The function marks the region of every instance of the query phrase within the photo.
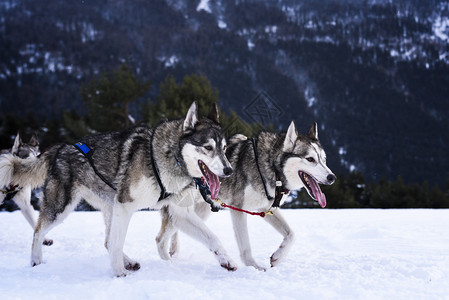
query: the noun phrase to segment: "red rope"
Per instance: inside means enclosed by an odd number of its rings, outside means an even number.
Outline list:
[[[266,213],[264,212],[253,212],[242,209],[229,205],[226,204],[222,202],[221,205],[222,207],[226,207],[231,209],[234,210],[246,213],[252,215],[258,215],[262,217],[265,217]]]

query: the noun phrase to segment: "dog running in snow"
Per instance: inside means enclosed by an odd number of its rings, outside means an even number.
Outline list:
[[[305,188],[309,195],[323,207],[326,207],[326,198],[320,188],[319,184],[331,185],[337,178],[326,164],[326,155],[318,139],[318,130],[316,122],[312,126],[307,135],[300,135],[292,121],[286,133],[280,134],[261,132],[256,139],[249,139],[242,135],[236,135],[230,139],[230,143],[226,154],[234,170],[232,177],[222,179],[220,190],[220,197],[223,202],[241,209],[263,212],[269,211],[276,199],[276,186],[281,190],[282,196],[279,205],[284,202],[289,191]],[[230,210],[234,230],[242,261],[246,265],[261,270],[267,269],[256,262],[252,255],[247,225],[247,214],[234,210]],[[161,258],[167,259],[176,254],[179,246],[176,229],[171,222],[173,218],[171,207],[166,207],[161,210],[162,220],[162,226],[156,240]],[[271,209],[273,214],[268,214],[263,218],[276,229],[284,238],[280,246],[271,256],[270,261],[271,267],[278,265],[286,256],[294,240],[294,233],[282,216],[279,209]],[[200,201],[195,204],[195,213],[204,219],[210,214],[209,204]],[[210,195],[213,200],[214,195]]]
[[[134,127],[121,132],[104,133],[85,137],[75,145],[61,144],[52,147],[37,158],[22,159],[10,154],[3,155],[0,159],[0,184],[10,184],[35,188],[43,185],[43,194],[38,222],[34,233],[31,258],[31,265],[36,266],[43,262],[41,245],[45,234],[64,219],[75,208],[82,198],[94,207],[102,211],[106,226],[105,246],[108,250],[112,269],[115,276],[124,276],[140,268],[140,264],[123,253],[123,248],[129,222],[133,212],[143,208],[159,208],[169,205],[172,218],[172,225],[206,245],[213,253],[223,268],[233,271],[237,268],[215,235],[196,214],[189,213],[195,203],[191,199],[200,199],[192,178],[206,178],[214,196],[219,192],[219,177],[228,177],[234,171],[225,155],[226,147],[226,140],[219,124],[217,107],[213,105],[208,117],[199,118],[197,114],[197,105],[195,101],[190,107],[184,119],[164,122],[153,129],[143,126]]]

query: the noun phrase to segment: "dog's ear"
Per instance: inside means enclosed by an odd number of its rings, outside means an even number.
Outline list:
[[[292,152],[294,148],[295,144],[296,141],[299,135],[296,128],[294,121],[292,121],[287,131],[284,142],[283,147],[283,151],[286,152]]]
[[[317,124],[318,123],[314,122],[311,128],[308,133],[308,137],[312,139],[313,140],[318,140],[318,131]]]
[[[15,138],[13,146],[11,150],[11,153],[15,155],[18,153],[19,147],[20,147],[22,143],[19,132],[18,132]]]
[[[186,131],[190,129],[193,129],[198,121],[197,108],[197,104],[195,100],[191,105],[187,113],[183,126],[183,130]]]
[[[219,124],[219,117],[218,108],[216,103],[212,103],[211,106],[209,113],[207,117],[208,118],[218,124]]]
[[[39,146],[39,143],[36,133],[33,133],[33,134],[30,139],[28,143],[30,146],[35,147]]]

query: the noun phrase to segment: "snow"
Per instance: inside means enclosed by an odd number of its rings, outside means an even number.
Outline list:
[[[278,27],[274,25],[272,26],[265,26],[265,33],[270,34],[270,33],[272,34],[276,34]]]
[[[226,21],[225,23],[223,20],[218,20],[218,27],[221,29],[226,29],[227,27]]]
[[[438,37],[440,39],[444,41],[447,41],[448,39],[449,27],[449,18],[447,17],[437,17],[433,25],[433,27],[434,35]]]
[[[179,61],[178,57],[175,55],[171,55],[170,57],[162,56],[163,57],[158,57],[158,60],[164,63],[164,67],[168,68],[172,67],[175,67],[176,65]]]
[[[306,87],[304,93],[305,101],[306,99],[308,107],[310,107],[314,106],[317,102],[317,98],[313,96],[313,92],[310,88]]]
[[[210,8],[209,3],[210,0],[201,0],[196,9],[198,12],[202,10],[203,10],[209,13],[213,13],[212,12]]]
[[[229,272],[221,268],[206,247],[184,235],[180,235],[180,254],[172,262],[162,261],[158,256],[154,239],[160,226],[159,213],[146,211],[133,214],[124,249],[127,254],[141,263],[142,269],[125,278],[113,278],[106,251],[103,246],[104,225],[100,212],[73,212],[64,223],[54,228],[48,235],[54,242],[53,246],[43,248],[46,263],[33,268],[29,266],[32,231],[20,212],[0,213],[0,273],[2,277],[0,287],[0,299],[7,299],[225,299],[447,299],[449,292],[449,225],[448,210],[356,210],[302,209],[298,210],[283,210],[283,214],[296,234],[296,240],[288,256],[278,267],[262,272],[241,264],[228,211],[222,211],[211,216],[207,224],[218,236],[229,253],[239,265],[237,272]],[[248,216],[248,222],[254,257],[259,262],[268,267],[270,257],[282,240],[281,236],[261,218]]]
[[[247,46],[250,51],[255,47],[255,45],[253,41],[249,40],[247,42]]]

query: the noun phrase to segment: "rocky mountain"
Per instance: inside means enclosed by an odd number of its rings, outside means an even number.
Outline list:
[[[249,121],[260,121],[266,125],[270,123],[283,130],[293,119],[304,133],[314,120],[319,123],[322,143],[327,150],[328,163],[335,172],[361,171],[368,179],[395,178],[400,175],[408,182],[446,183],[449,177],[448,141],[449,133],[449,2],[433,0],[374,0],[370,1],[348,0],[241,0],[229,1],[221,0],[181,1],[169,0],[94,0],[74,1],[52,0],[0,0],[0,116],[9,113],[19,115],[31,112],[39,118],[59,118],[63,110],[83,111],[79,88],[102,71],[114,69],[125,63],[135,70],[138,76],[152,81],[151,92],[142,101],[155,98],[160,83],[170,73],[180,80],[184,75],[194,73],[206,75],[220,93],[220,106],[226,110],[233,109]],[[138,118],[140,105],[136,105],[132,113]]]

